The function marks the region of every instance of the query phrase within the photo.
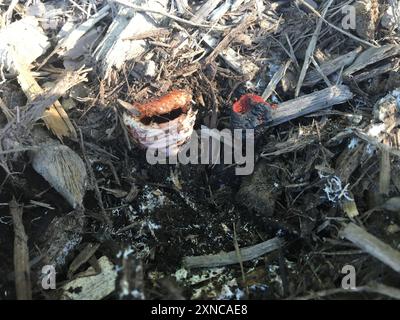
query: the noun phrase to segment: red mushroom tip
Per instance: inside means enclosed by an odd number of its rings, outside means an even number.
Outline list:
[[[251,110],[254,106],[258,104],[262,104],[268,107],[272,106],[267,102],[260,96],[253,94],[246,94],[242,96],[241,96],[239,100],[234,103],[232,108],[235,113],[239,113],[243,114]]]

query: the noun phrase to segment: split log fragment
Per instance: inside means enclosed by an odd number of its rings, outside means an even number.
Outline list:
[[[98,260],[101,271],[99,274],[93,275],[94,269],[92,266],[86,272],[88,276],[81,275],[83,276],[66,283],[63,287],[62,300],[100,300],[112,293],[115,289],[117,273],[113,264],[105,255]]]
[[[352,65],[347,68],[343,73],[343,77],[348,77],[368,66],[388,58],[396,55],[400,54],[400,45],[389,44],[377,48],[373,47],[369,48],[360,54],[355,60]]]
[[[85,164],[81,158],[70,148],[48,137],[45,142],[38,145],[41,147],[30,152],[32,160],[32,165],[35,171],[41,175],[54,189],[62,195],[73,208],[81,207],[86,189],[87,179],[87,174]]]
[[[343,103],[351,99],[353,95],[349,88],[344,85],[337,85],[339,86],[334,86],[306,95],[279,104],[277,108],[271,111],[271,126],[275,126],[302,116],[331,107],[331,106]]]

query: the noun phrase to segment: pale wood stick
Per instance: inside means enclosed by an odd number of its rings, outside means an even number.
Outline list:
[[[352,98],[353,95],[348,87],[344,85],[337,85],[339,86],[334,86],[291,100],[279,104],[277,108],[271,111],[271,122],[270,126],[274,126],[286,122],[304,115],[328,108],[334,105],[343,103]]]
[[[395,271],[400,273],[400,252],[394,249],[389,245],[385,243],[362,228],[353,223],[348,223],[345,227],[340,233],[341,237],[345,238],[353,243],[364,251],[376,258],[385,264],[391,267]]]
[[[192,256],[186,256],[183,260],[184,265],[189,268],[216,267],[240,263],[238,256],[238,252],[239,251],[235,250],[230,252],[223,252],[219,254],[214,255]],[[242,262],[248,261],[259,257],[267,253],[275,250],[283,246],[285,242],[280,238],[276,237],[266,241],[253,246],[242,248],[240,250],[240,256]]]

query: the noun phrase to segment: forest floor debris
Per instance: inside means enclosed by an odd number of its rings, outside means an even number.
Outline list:
[[[145,1],[139,0],[60,1],[56,0],[25,2],[6,0],[0,6],[0,275],[0,299],[286,299],[387,298],[399,299],[400,205],[400,76],[399,0],[328,1],[209,0],[191,3],[180,0]],[[274,107],[264,113],[254,140],[254,172],[247,176],[236,175],[237,164],[228,162],[220,148],[220,163],[153,164],[146,157],[149,146],[170,145],[182,150],[194,135],[205,129],[208,138],[219,137],[223,129],[232,129],[233,105],[247,95]],[[354,267],[358,285],[350,290],[341,287],[344,266]],[[53,293],[43,287],[43,266],[54,268],[56,289]],[[357,16],[347,17],[343,7],[353,5]],[[258,116],[251,110],[237,110],[245,117]],[[177,135],[164,132],[167,126],[175,126]],[[226,139],[223,145],[231,148],[235,141]],[[176,93],[189,92],[183,102]],[[344,26],[355,17],[355,27]]]

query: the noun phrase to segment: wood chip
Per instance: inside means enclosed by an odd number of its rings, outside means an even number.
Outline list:
[[[278,70],[273,76],[268,85],[264,91],[262,95],[262,99],[266,100],[272,95],[276,87],[285,75],[288,68],[290,66],[291,60],[288,60],[285,64],[281,65]]]
[[[100,246],[100,244],[98,243],[88,243],[84,248],[74,259],[70,265],[68,269],[67,276],[68,279],[71,279],[72,275],[85,263],[91,258]]]
[[[254,15],[250,14],[250,15],[245,16],[238,26],[237,26],[230,31],[218,44],[209,55],[204,63],[208,64],[212,62],[217,56],[219,53],[226,49],[229,45],[235,38],[236,37],[241,34],[254,22],[256,18]]]
[[[90,267],[86,272],[89,276],[82,275],[82,277],[75,279],[67,283],[62,287],[63,291],[61,298],[61,300],[101,300],[115,291],[115,285],[117,277],[117,272],[111,261],[106,256],[102,256],[98,261],[102,272],[96,275],[92,275],[94,271],[94,267]]]
[[[222,0],[207,0],[191,19],[192,22],[199,23],[205,20],[212,11],[218,6],[221,1]]]
[[[84,195],[86,190],[87,176],[85,165],[81,158],[69,147],[61,144],[54,140],[48,139],[46,143],[42,143],[41,148],[30,152],[32,159],[32,165],[36,172],[40,174],[55,189],[62,195],[73,208],[76,208],[82,205]]]
[[[79,83],[87,80],[86,76],[88,70],[80,69],[80,70],[71,72],[67,71],[58,79],[53,87],[49,90],[43,93],[38,95],[30,102],[29,101],[21,116],[20,121],[17,130],[26,130],[27,127],[31,127],[36,121],[43,117],[45,110],[55,103],[63,94],[67,91],[74,86]],[[13,125],[15,125],[13,121],[4,128],[2,134],[3,135],[10,131],[13,131]],[[17,135],[18,136],[17,132],[13,132]],[[23,134],[23,131],[18,134]]]

